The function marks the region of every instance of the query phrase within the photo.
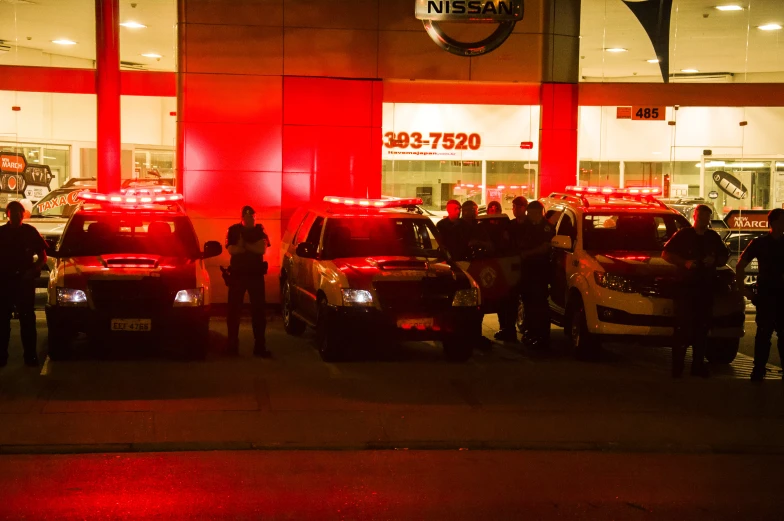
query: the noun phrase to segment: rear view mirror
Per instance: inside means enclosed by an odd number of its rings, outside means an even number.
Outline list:
[[[573,246],[572,238],[564,235],[556,235],[551,241],[551,247],[558,249],[571,250]]]
[[[204,246],[203,259],[213,258],[221,255],[222,251],[222,247],[220,243],[216,241],[207,241]]]
[[[296,249],[296,255],[302,258],[316,258],[316,246],[310,243],[303,242],[298,245]]]

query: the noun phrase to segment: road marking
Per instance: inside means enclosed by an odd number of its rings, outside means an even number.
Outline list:
[[[51,360],[48,355],[45,360],[42,368],[40,374],[42,376],[46,376],[49,374],[50,368],[50,364]]]

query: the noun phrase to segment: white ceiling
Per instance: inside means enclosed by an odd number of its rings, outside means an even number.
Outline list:
[[[0,0],[0,39],[12,47],[11,51],[0,55],[0,64],[39,65],[67,63],[71,66],[93,67],[89,62],[81,64],[74,60],[68,61],[62,57],[95,60],[95,0]],[[176,56],[176,33],[177,13],[176,0],[120,0],[120,20],[125,21],[131,20],[147,25],[147,29],[136,29],[120,28],[121,60],[140,64],[151,70],[175,70]],[[64,46],[51,43],[57,39],[67,39],[76,41],[78,45]],[[160,60],[143,57],[141,53],[156,53],[163,56]]]
[[[694,68],[703,73],[731,72],[735,74],[733,81],[784,81],[784,30],[766,32],[756,29],[757,25],[774,22],[784,25],[784,0],[675,0],[671,22],[670,73],[679,73],[681,69]],[[29,64],[91,67],[95,56],[94,0],[0,0],[0,38],[13,48],[0,56],[0,64]],[[587,80],[616,80],[661,81],[657,64],[648,64],[646,60],[655,57],[652,46],[640,24],[621,0],[582,0],[580,75]],[[176,42],[177,0],[120,0],[120,17],[122,21],[132,20],[147,25],[146,29],[121,29],[121,60],[141,64],[151,70],[175,70]],[[745,7],[742,12],[720,12],[714,5],[736,3]],[[76,41],[78,45],[66,47],[50,42],[62,38]],[[613,54],[602,50],[611,47],[627,48],[628,52]],[[142,52],[163,54],[160,60],[142,57]],[[63,57],[80,58],[88,61],[70,60]]]
[[[778,75],[757,73],[784,73],[784,31],[760,31],[756,26],[776,22],[784,27],[784,0],[675,0],[671,18],[670,47],[670,73],[680,73],[681,69],[695,69],[705,73],[728,72],[735,73],[734,81],[745,81],[744,73],[750,73],[748,81],[771,81]],[[593,79],[645,76],[647,81],[655,81],[650,77],[660,76],[658,64],[649,64],[645,60],[655,58],[653,47],[638,20],[621,0],[582,0],[581,31],[581,77]],[[744,7],[744,11],[728,12],[717,11],[715,5],[736,4]],[[609,53],[602,49],[615,47],[626,48],[629,52]]]

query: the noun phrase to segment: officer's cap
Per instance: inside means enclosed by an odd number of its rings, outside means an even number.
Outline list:
[[[254,215],[256,212],[251,206],[247,205],[242,208],[241,216],[243,217],[250,214],[250,215]]]

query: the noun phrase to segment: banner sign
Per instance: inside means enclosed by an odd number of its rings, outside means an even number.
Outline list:
[[[712,177],[718,188],[730,196],[736,199],[745,199],[747,195],[748,190],[739,179],[727,172],[719,170],[713,173]]]
[[[27,166],[26,158],[22,153],[16,153],[4,152],[0,154],[0,173],[18,174],[24,172]]]
[[[731,210],[724,218],[728,228],[738,230],[763,231],[769,230],[767,217],[770,210]]]

